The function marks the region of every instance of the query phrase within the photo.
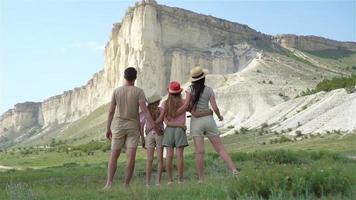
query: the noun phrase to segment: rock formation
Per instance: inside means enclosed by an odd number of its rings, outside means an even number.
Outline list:
[[[341,47],[356,50],[355,42],[344,43],[317,37],[309,37],[289,35],[271,36],[256,31],[245,25],[181,9],[159,5],[154,0],[145,0],[128,9],[121,23],[117,23],[113,25],[111,36],[105,48],[105,62],[103,70],[95,74],[84,86],[67,91],[62,94],[49,98],[40,103],[31,103],[17,104],[14,109],[8,111],[0,116],[0,135],[10,129],[19,130],[36,125],[44,128],[59,124],[70,123],[90,113],[100,106],[109,102],[113,89],[121,84],[123,71],[126,67],[134,66],[138,71],[137,85],[143,88],[147,94],[156,91],[165,94],[167,83],[171,80],[178,80],[184,83],[188,80],[188,75],[191,68],[199,64],[208,69],[213,76],[218,77],[219,82],[211,82],[212,86],[219,85],[218,93],[219,99],[225,110],[233,115],[240,113],[237,121],[241,122],[262,111],[284,101],[277,93],[282,92],[292,97],[305,88],[314,86],[317,81],[323,78],[338,75],[335,71],[326,71],[316,65],[291,58],[284,55],[283,47],[304,50],[311,50]]]

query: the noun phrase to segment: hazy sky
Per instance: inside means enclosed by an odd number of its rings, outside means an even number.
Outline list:
[[[91,0],[0,0],[0,114],[12,107],[15,103],[27,101],[42,101],[51,96],[59,94],[66,90],[83,85],[91,78],[92,74],[103,68],[104,58],[103,50],[111,31],[112,24],[121,20],[128,6],[132,6],[135,1]],[[193,1],[158,1],[159,3],[182,8],[210,15],[245,24],[259,31],[270,34],[291,33],[303,35],[316,35],[343,41],[356,41],[356,1],[326,1],[322,0],[316,1]]]

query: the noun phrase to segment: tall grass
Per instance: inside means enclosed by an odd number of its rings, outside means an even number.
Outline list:
[[[145,159],[137,160],[134,179],[129,189],[124,189],[122,183],[124,176],[124,163],[119,163],[117,175],[115,179],[115,185],[112,191],[106,193],[99,190],[103,185],[106,177],[106,163],[81,165],[74,163],[68,163],[62,166],[35,170],[13,171],[0,174],[0,199],[105,199],[312,199],[326,197],[331,199],[335,198],[344,199],[353,199],[355,195],[356,173],[355,175],[356,162],[343,157],[336,153],[321,151],[315,152],[280,150],[273,150],[269,151],[261,151],[250,153],[233,153],[232,157],[241,171],[240,175],[235,177],[230,174],[222,160],[214,153],[206,153],[205,158],[205,167],[206,181],[202,184],[197,184],[194,159],[194,154],[185,155],[185,174],[186,182],[182,185],[174,184],[170,186],[166,186],[166,176],[164,172],[162,185],[148,187],[144,186],[145,168]]]

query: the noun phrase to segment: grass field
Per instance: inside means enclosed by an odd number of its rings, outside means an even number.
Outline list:
[[[343,135],[333,134],[315,137],[296,142],[269,143],[270,139],[275,137],[274,133],[259,135],[257,131],[247,131],[247,132],[224,137],[223,141],[241,172],[240,176],[236,177],[231,176],[223,162],[215,153],[209,142],[206,140],[206,180],[204,184],[197,184],[196,178],[193,148],[191,144],[185,151],[185,174],[186,182],[182,185],[166,186],[166,173],[163,174],[163,182],[161,186],[146,187],[144,183],[145,169],[145,151],[140,148],[138,152],[135,174],[130,188],[124,189],[122,183],[124,174],[125,156],[120,157],[114,188],[109,192],[99,191],[105,182],[108,151],[90,149],[94,154],[88,155],[86,150],[77,149],[66,152],[59,149],[34,152],[24,154],[22,149],[9,150],[0,154],[0,165],[15,167],[22,170],[13,169],[0,173],[0,199],[260,199],[316,199],[320,198],[333,199],[354,199],[356,188],[356,163],[354,159],[356,155],[356,134]]]

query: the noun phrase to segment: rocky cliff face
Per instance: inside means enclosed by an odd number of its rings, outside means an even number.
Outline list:
[[[273,37],[273,40],[281,45],[282,47],[287,48],[292,48],[307,51],[329,50],[336,50],[342,48],[353,51],[356,51],[356,42],[341,42],[324,38],[316,36],[301,36],[290,34],[287,34],[283,35],[278,35]]]
[[[41,103],[31,102],[27,102],[23,103],[19,103],[15,105],[14,109],[11,109],[4,113],[1,117],[0,125],[1,129],[0,132],[5,132],[11,129],[14,131],[20,131],[38,124],[43,124],[43,119],[41,107]]]
[[[250,61],[256,57],[259,51],[256,47],[271,43],[270,36],[259,33],[245,25],[235,23],[208,16],[197,14],[186,10],[159,5],[152,1],[145,1],[129,9],[121,23],[113,24],[111,38],[105,47],[105,65],[103,70],[95,74],[91,80],[84,86],[67,91],[60,95],[52,97],[38,104],[39,115],[43,116],[40,125],[47,126],[54,124],[68,123],[88,114],[101,105],[109,101],[112,90],[121,84],[123,70],[130,65],[137,68],[140,73],[136,84],[149,93],[155,90],[164,94],[168,80],[177,80],[186,82],[191,68],[197,65],[203,66],[209,69],[212,74],[225,74],[237,72],[244,68]],[[1,128],[17,127],[24,121],[18,120],[11,110],[1,117]],[[9,122],[10,118],[15,121]]]
[[[280,46],[298,48],[305,50],[324,49],[328,46],[341,45],[337,42],[315,38],[292,36],[280,36],[274,37],[260,33],[244,25],[196,13],[182,9],[159,5],[154,1],[146,0],[128,9],[122,22],[114,24],[110,38],[105,49],[105,64],[103,70],[95,74],[84,86],[67,91],[62,94],[50,98],[41,103],[33,103],[17,104],[14,109],[3,114],[0,118],[0,131],[11,129],[18,130],[36,125],[47,127],[58,124],[70,123],[90,113],[101,105],[109,102],[113,89],[122,83],[122,75],[125,68],[131,66],[136,67],[139,73],[137,83],[148,94],[155,91],[165,94],[167,84],[170,80],[187,81],[189,72],[192,67],[199,65],[210,70],[210,74],[218,74],[222,75],[240,72],[247,75],[233,75],[237,81],[227,81],[226,77],[220,76],[219,80],[224,80],[221,84],[236,84],[227,91],[219,89],[220,98],[224,109],[236,113],[245,108],[246,112],[241,112],[241,121],[268,107],[274,106],[284,100],[276,94],[281,91],[292,96],[299,91],[313,84],[324,76],[332,75],[333,73],[317,71],[321,69],[308,68],[305,64],[291,60],[273,57],[274,54],[280,52]],[[281,85],[274,84],[261,86],[262,82],[272,80]],[[355,44],[343,43],[342,44],[356,49]],[[251,99],[259,99],[257,104],[251,104]],[[261,69],[265,73],[256,73],[256,69]],[[286,77],[293,80],[286,84]],[[241,102],[239,107],[234,106],[236,102]],[[312,70],[317,73],[304,74]]]

